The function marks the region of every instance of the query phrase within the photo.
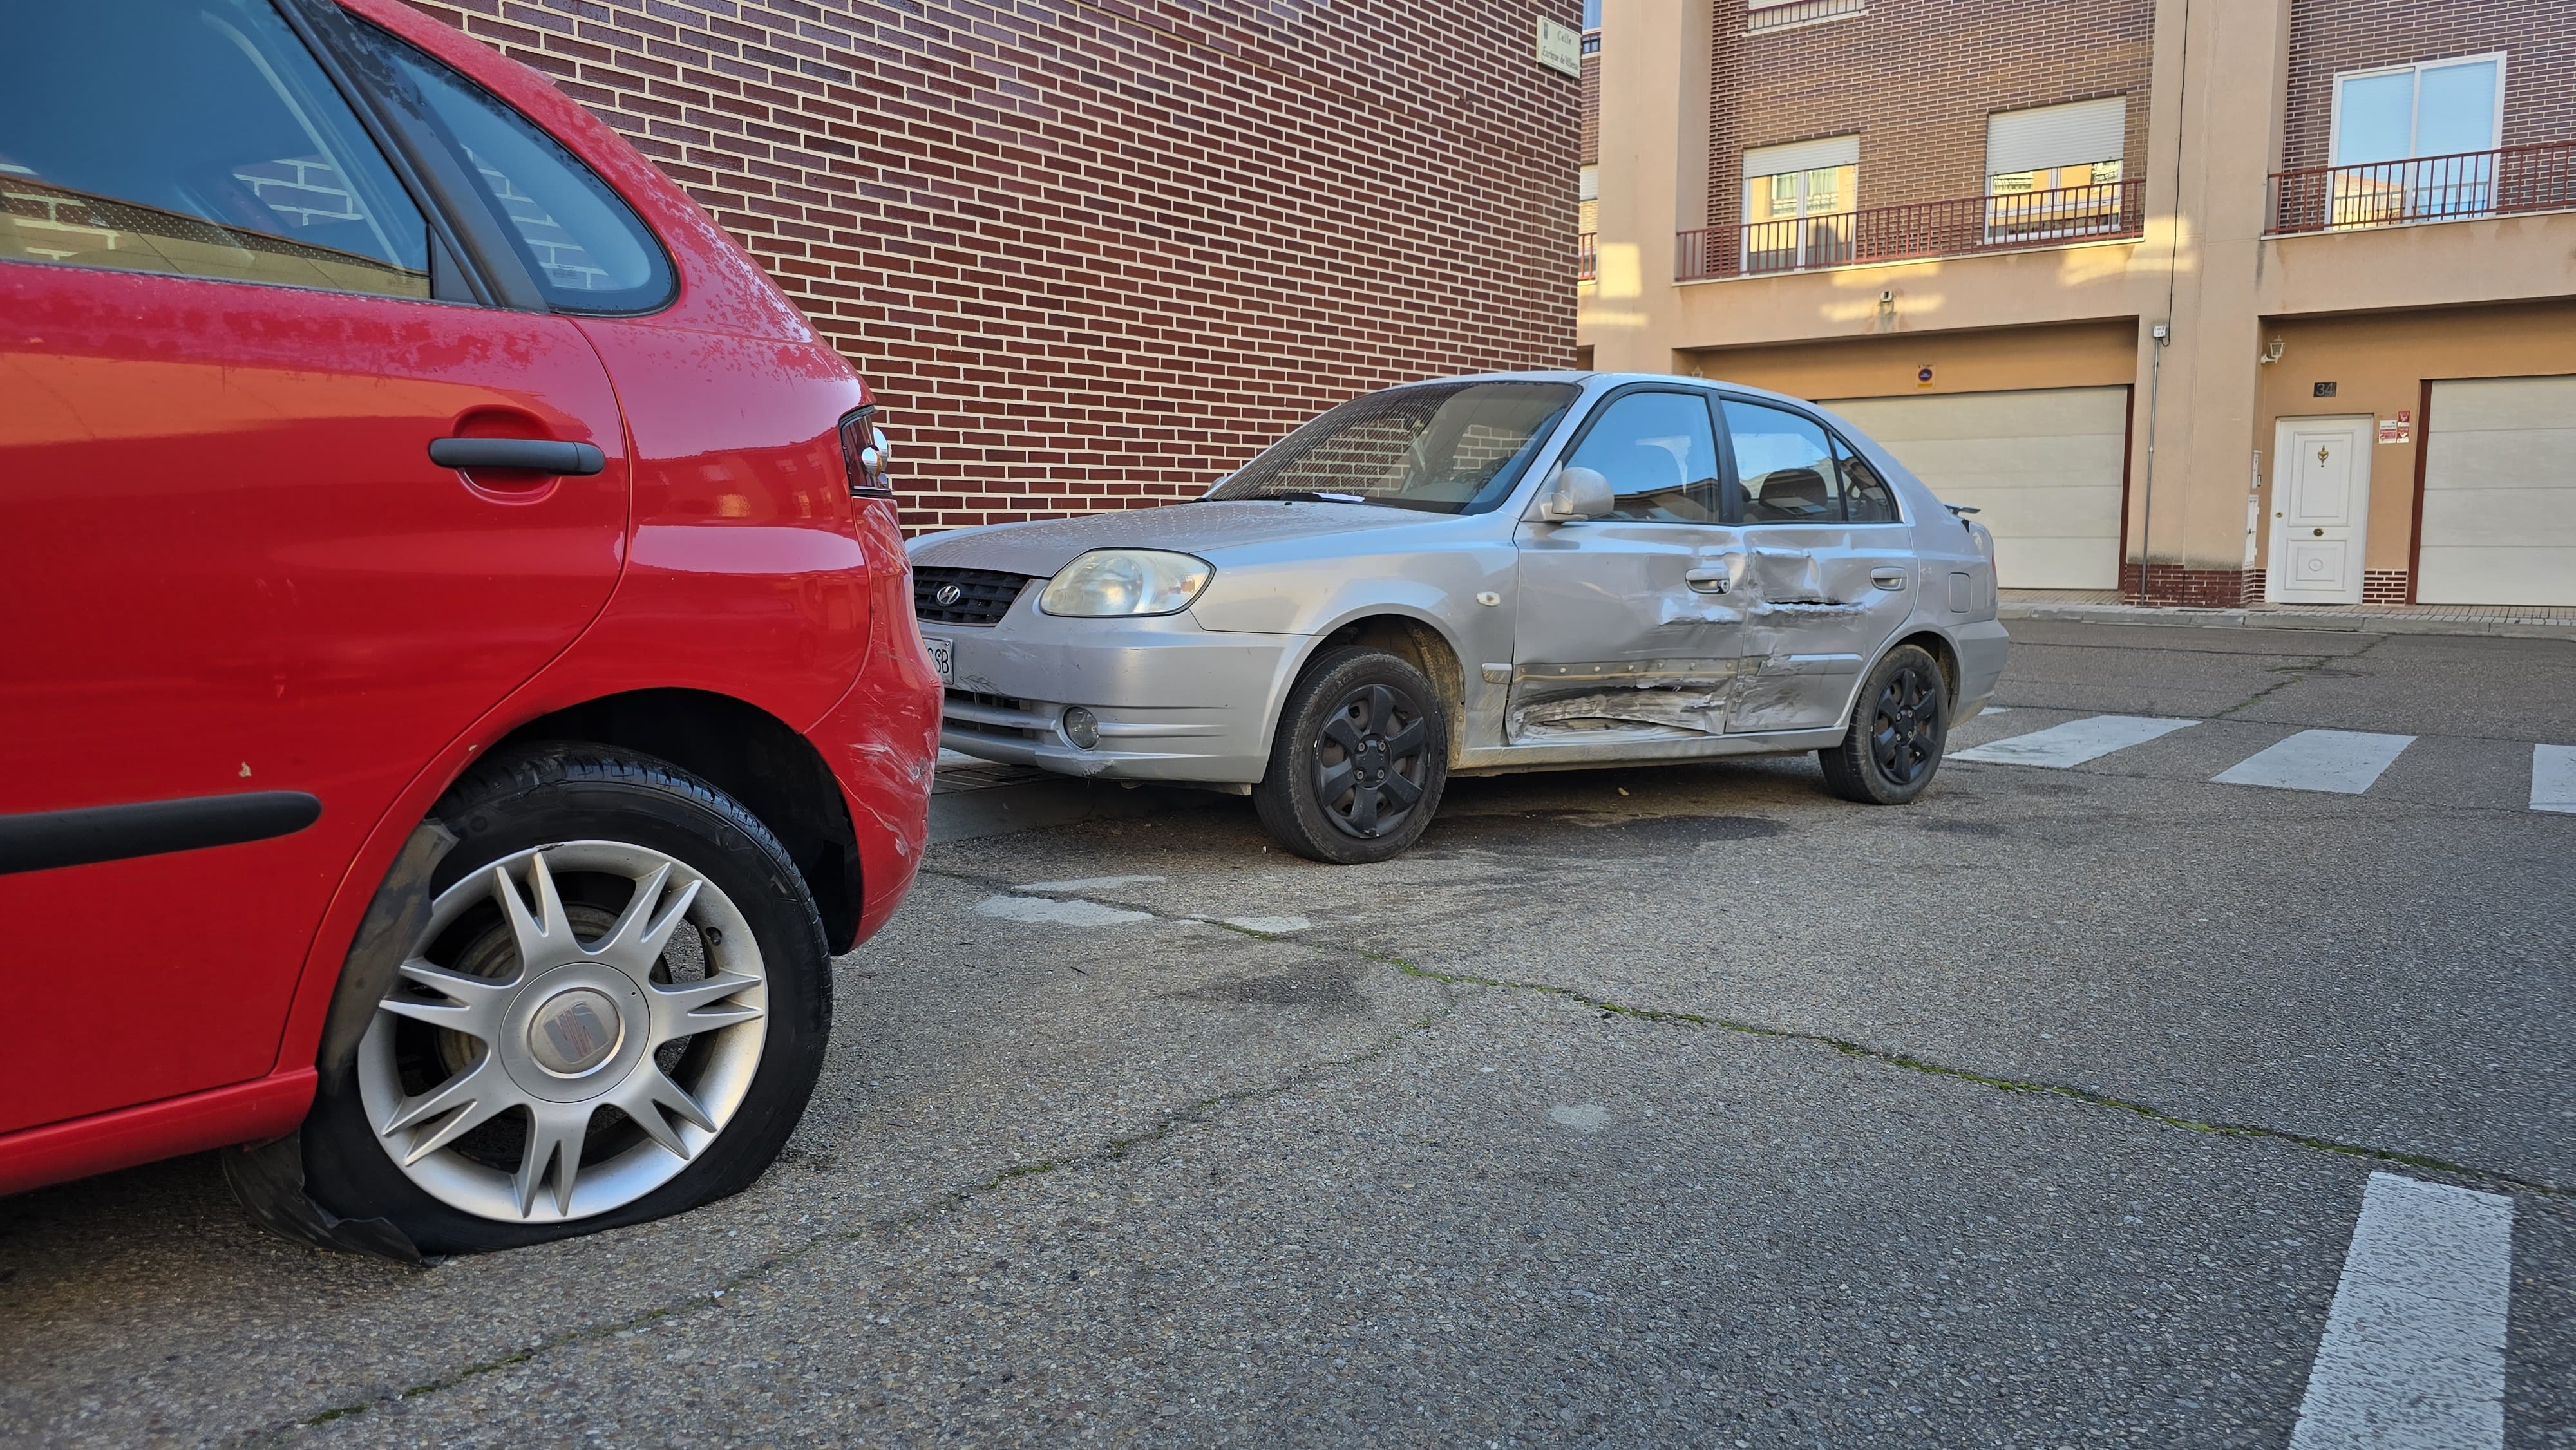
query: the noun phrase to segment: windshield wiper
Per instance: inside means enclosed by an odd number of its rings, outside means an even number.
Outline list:
[[[1262,495],[1267,499],[1276,499],[1282,501],[1304,501],[1361,504],[1370,504],[1378,501],[1361,495],[1301,489],[1297,490],[1282,490]]]
[[[1264,501],[1302,501],[1353,504],[1425,512],[1448,514],[1460,512],[1465,505],[1457,502],[1419,499],[1401,495],[1377,495],[1369,496],[1312,490],[1280,490],[1258,496]]]

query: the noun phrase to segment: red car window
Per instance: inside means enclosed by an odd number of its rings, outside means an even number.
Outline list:
[[[33,261],[411,297],[430,295],[427,225],[337,91],[269,5],[251,0],[99,0],[36,10],[0,54],[0,256]]]

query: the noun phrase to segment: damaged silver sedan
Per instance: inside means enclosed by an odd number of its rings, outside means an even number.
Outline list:
[[[1946,508],[1898,462],[1834,414],[1788,397],[1696,379],[1530,372],[1423,382],[1363,396],[1315,418],[1191,503],[1107,515],[959,530],[913,540],[916,607],[925,641],[948,682],[942,743],[970,755],[1084,777],[1195,784],[1250,794],[1265,825],[1291,851],[1329,862],[1382,861],[1421,836],[1450,775],[1815,751],[1833,792],[1858,802],[1910,802],[1934,778],[1949,728],[1985,706],[2004,663],[1990,533]]]

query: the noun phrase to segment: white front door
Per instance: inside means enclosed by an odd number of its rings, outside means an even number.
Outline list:
[[[2364,416],[2315,419],[2282,419],[2277,426],[2271,490],[2271,545],[2266,576],[2266,600],[2277,603],[2355,604],[2362,601],[2372,419]]]

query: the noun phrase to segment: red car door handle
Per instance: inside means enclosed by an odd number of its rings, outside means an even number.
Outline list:
[[[428,450],[431,461],[439,466],[458,469],[510,469],[549,475],[589,476],[601,473],[606,462],[602,450],[591,443],[530,439],[463,437],[447,437],[431,440]]]

